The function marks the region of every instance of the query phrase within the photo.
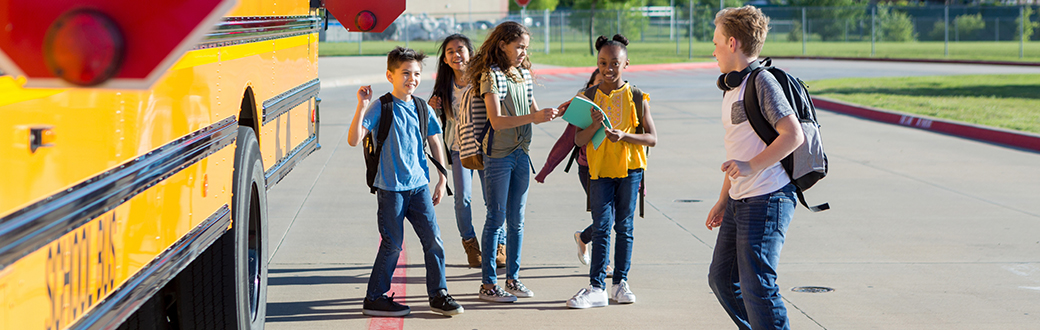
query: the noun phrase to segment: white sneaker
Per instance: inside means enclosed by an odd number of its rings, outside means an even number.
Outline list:
[[[608,305],[608,299],[607,294],[603,289],[592,287],[588,288],[583,288],[569,300],[567,301],[567,305],[569,308],[582,309],[593,307],[604,307]]]
[[[577,231],[574,235],[575,241],[577,245],[578,251],[578,258],[580,262],[584,265],[588,265],[591,261],[590,250],[588,244],[582,242],[581,237],[581,231]]]
[[[626,280],[622,280],[619,284],[616,284],[612,287],[610,300],[614,301],[620,304],[630,304],[636,302],[636,296],[630,291],[629,286]]]

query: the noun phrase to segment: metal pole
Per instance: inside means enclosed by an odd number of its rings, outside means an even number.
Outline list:
[[[1020,7],[1020,45],[1019,58],[1024,58],[1024,43],[1025,39],[1024,28],[1026,19],[1024,9],[1024,5]]]
[[[999,17],[997,17],[995,23],[995,41],[999,42]]]
[[[520,24],[526,26],[526,6],[522,6],[520,12]]]
[[[564,52],[564,33],[566,25],[565,21],[563,20],[565,19],[564,12],[560,10],[560,53],[563,54]]]
[[[694,11],[693,0],[690,0],[688,9],[689,11],[689,21],[688,28],[689,32],[688,45],[688,59],[692,59],[693,55],[693,39],[694,15]]]
[[[672,9],[670,15],[670,23],[669,21],[670,33],[669,32],[670,39],[668,40],[674,40],[675,38],[675,27],[676,29],[675,13],[674,8],[675,10],[675,3],[674,5],[675,0],[671,0],[671,2],[670,6]]]
[[[472,15],[472,0],[469,0],[468,15],[468,26],[472,31],[473,27],[473,23],[474,23]]]
[[[949,56],[949,5],[947,4],[944,8],[944,56]]]
[[[807,19],[806,18],[806,7],[802,7],[802,22],[801,26],[802,38],[802,55],[806,55],[807,51],[806,46],[807,33],[806,32]]]
[[[621,19],[621,9],[617,9],[616,12],[617,28],[617,32],[616,34],[620,35],[622,34]]]
[[[676,46],[675,55],[679,55],[680,47],[679,43],[681,39],[681,36],[678,34],[676,34],[675,43]],[[677,10],[677,7],[672,7],[673,13]]]
[[[550,51],[551,26],[550,21],[550,14],[548,9],[544,9],[543,19],[544,18],[543,24],[545,40],[544,42],[545,48],[544,52],[549,55]]]
[[[404,48],[410,48],[409,44],[410,40],[409,31],[409,25],[410,27],[409,19],[410,15],[406,13],[407,17],[406,15],[401,16],[405,18],[405,22],[404,27],[405,27],[405,31],[404,36],[405,34],[406,47]]]
[[[871,14],[871,57],[874,57],[876,53],[875,51],[876,37],[876,6],[873,6]]]
[[[362,51],[363,35],[364,37],[363,33],[358,32],[357,34],[358,36],[358,55],[363,55]]]

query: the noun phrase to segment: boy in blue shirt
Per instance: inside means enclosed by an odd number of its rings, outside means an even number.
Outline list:
[[[393,120],[382,148],[378,169],[373,185],[376,189],[378,205],[377,218],[381,241],[373,268],[362,310],[366,316],[404,316],[410,314],[410,308],[385,295],[390,289],[392,276],[396,268],[403,241],[403,220],[407,217],[420,239],[425,257],[427,287],[431,311],[448,316],[463,313],[463,308],[447,293],[443,247],[433,206],[439,203],[446,192],[446,176],[440,172],[432,197],[429,188],[429,171],[422,138],[427,139],[436,161],[445,164],[440,127],[434,116],[426,115],[427,123],[419,123],[419,107],[425,107],[425,102],[412,95],[421,80],[422,62],[426,55],[411,49],[397,47],[388,54],[387,79],[393,86],[393,118],[381,118],[381,103],[378,98],[373,103],[371,86],[362,86],[357,93],[359,101],[347,138],[349,144],[355,147],[370,130],[377,135],[380,120]],[[419,125],[427,125],[427,136],[423,137]]]

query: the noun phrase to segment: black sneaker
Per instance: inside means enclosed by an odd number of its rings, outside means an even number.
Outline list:
[[[460,314],[464,312],[464,308],[460,305],[447,293],[446,289],[441,289],[434,296],[429,298],[430,305],[433,312],[448,316]]]
[[[362,314],[370,316],[393,317],[399,317],[408,315],[411,309],[407,306],[393,301],[394,296],[388,297],[384,294],[374,300],[364,299]]]

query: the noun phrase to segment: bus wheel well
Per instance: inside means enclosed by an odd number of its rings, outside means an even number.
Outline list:
[[[238,117],[238,125],[252,128],[257,137],[258,141],[260,138],[260,123],[259,119],[260,115],[258,111],[256,100],[251,86],[247,86],[244,92]]]

